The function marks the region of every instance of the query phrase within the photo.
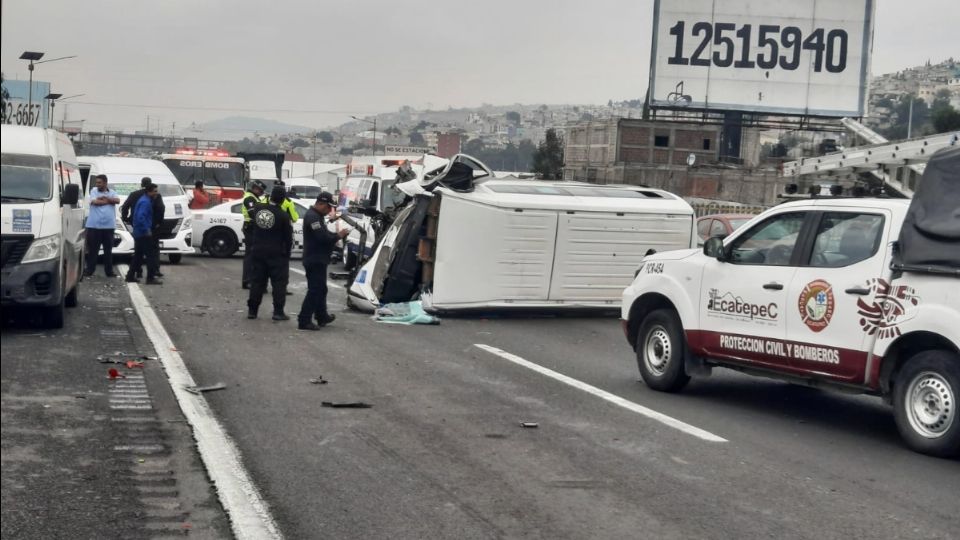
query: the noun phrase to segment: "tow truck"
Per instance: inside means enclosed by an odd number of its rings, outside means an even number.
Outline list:
[[[710,237],[701,250],[689,249],[650,254],[642,260],[634,281],[622,293],[622,323],[627,341],[634,350],[641,376],[647,387],[664,392],[678,392],[693,376],[709,374],[713,368],[722,367],[807,385],[880,396],[892,405],[898,429],[907,446],[917,451],[947,458],[960,453],[960,262],[960,146],[952,146],[930,158],[913,199],[820,197],[786,202],[759,215],[726,238]]]

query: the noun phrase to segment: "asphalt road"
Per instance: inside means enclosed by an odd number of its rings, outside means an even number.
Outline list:
[[[155,353],[132,308],[125,283],[118,279],[107,279],[100,273],[81,282],[80,305],[67,311],[65,328],[57,330],[37,328],[34,312],[4,308],[2,335],[2,521],[0,536],[5,539],[160,538],[189,534],[194,538],[230,538],[230,527],[195,449],[191,430],[174,399],[164,372],[156,360],[146,360],[143,367],[128,369],[123,364],[99,362],[98,356],[119,360]],[[107,376],[109,368],[117,369],[127,377],[110,381]],[[115,358],[116,350],[127,354]]]
[[[339,319],[321,332],[299,332],[294,322],[271,322],[267,297],[258,320],[245,320],[246,292],[239,287],[240,261],[195,257],[167,269],[166,285],[144,289],[198,384],[225,382],[229,389],[206,395],[209,403],[239,447],[246,464],[287,538],[469,538],[502,537],[570,538],[960,538],[960,463],[915,454],[901,445],[889,409],[875,398],[830,393],[723,371],[692,383],[677,396],[653,392],[637,381],[636,363],[615,318],[447,318],[438,326],[397,326],[375,323],[368,316],[343,310],[344,290],[331,289],[330,306]],[[487,344],[722,437],[728,442],[708,442],[477,348]],[[305,285],[302,275],[292,273],[287,313],[296,315]],[[358,401],[373,405],[368,409],[321,408],[321,401]],[[322,386],[308,382],[321,374],[330,383]],[[537,422],[539,428],[520,428],[520,422]]]

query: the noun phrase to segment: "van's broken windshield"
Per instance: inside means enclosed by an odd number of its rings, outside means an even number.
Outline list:
[[[44,201],[50,199],[52,190],[52,162],[50,157],[42,156],[4,153],[2,157],[2,182],[0,182],[2,199],[6,201]]]

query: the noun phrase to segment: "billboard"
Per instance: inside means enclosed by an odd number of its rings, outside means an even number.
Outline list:
[[[705,110],[731,110],[775,114],[825,116],[863,116],[872,42],[874,0],[844,0],[829,2],[813,0],[655,0],[653,43],[651,57],[649,103],[654,108]]]
[[[4,106],[2,112],[2,123],[27,126],[49,127],[48,120],[49,101],[43,98],[50,94],[50,82],[33,81],[32,99],[29,91],[30,85],[28,81],[16,80],[5,80],[2,87],[9,93],[9,97],[4,100]]]

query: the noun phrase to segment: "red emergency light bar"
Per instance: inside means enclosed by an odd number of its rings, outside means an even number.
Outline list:
[[[401,160],[381,160],[381,164],[384,166],[392,167],[393,166],[401,166],[405,164],[409,160],[403,159]]]
[[[230,157],[229,151],[221,150],[203,150],[187,148],[179,148],[174,151],[175,154],[204,156],[215,157]]]

